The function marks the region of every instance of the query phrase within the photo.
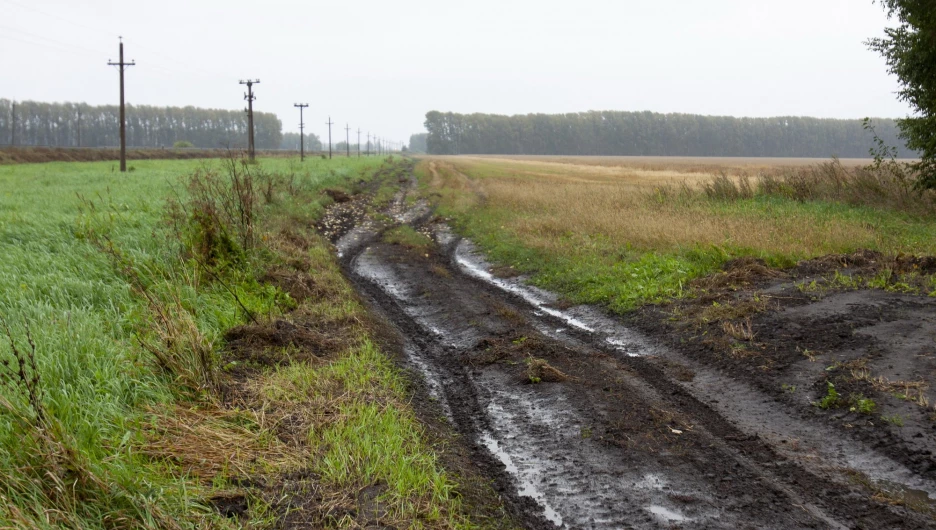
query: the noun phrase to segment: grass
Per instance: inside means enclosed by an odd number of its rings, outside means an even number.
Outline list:
[[[132,173],[116,173],[111,162],[0,165],[0,313],[10,324],[14,348],[29,353],[33,341],[47,429],[32,429],[39,420],[14,377],[0,380],[0,527],[148,528],[240,525],[239,520],[223,518],[205,504],[212,495],[239,490],[232,480],[256,473],[274,477],[291,470],[312,468],[327,478],[334,496],[348,486],[332,470],[345,450],[356,465],[350,478],[360,485],[376,479],[391,484],[392,520],[443,528],[463,525],[451,481],[441,470],[406,402],[402,381],[386,357],[369,342],[362,322],[366,315],[343,278],[325,241],[308,232],[307,247],[291,257],[309,266],[324,296],[299,303],[279,289],[258,281],[260,261],[250,261],[213,281],[202,274],[197,263],[182,258],[165,225],[165,201],[179,192],[178,178],[217,162],[138,160]],[[319,422],[307,435],[310,445],[288,445],[275,435],[266,409],[229,409],[221,405],[210,389],[160,369],[146,345],[166,345],[167,338],[190,337],[186,352],[197,344],[216,360],[221,354],[225,330],[246,323],[249,314],[262,319],[282,318],[297,310],[310,319],[343,324],[357,339],[327,362],[290,364],[297,377],[314,378],[319,386],[277,399],[304,404],[309,392],[333,397],[325,405],[340,421]],[[267,222],[258,232],[262,255],[273,261],[283,261],[281,230],[303,220],[308,227],[330,200],[316,191],[326,187],[350,190],[356,181],[375,172],[379,159],[349,159],[338,162],[273,159],[261,161],[264,171],[289,178],[296,200],[272,199],[260,206]],[[270,523],[275,499],[251,493],[251,524]],[[381,434],[390,451],[371,464],[361,433]],[[278,369],[262,369],[250,381],[260,389],[284,377]],[[160,326],[159,310],[171,315],[165,320],[188,331]],[[0,359],[14,362],[10,346],[0,346]],[[334,384],[345,389],[339,394],[328,394]]]
[[[408,225],[401,225],[385,232],[383,236],[383,240],[388,243],[400,245],[411,249],[420,250],[428,250],[433,244],[432,238],[420,232]]]
[[[458,229],[476,241],[495,261],[532,275],[532,283],[560,292],[574,302],[598,303],[623,312],[643,304],[686,295],[689,280],[709,274],[733,257],[750,256],[764,259],[769,265],[785,267],[810,257],[869,249],[891,254],[935,254],[936,250],[936,217],[892,208],[855,205],[830,199],[806,200],[771,194],[740,194],[731,200],[708,196],[703,190],[727,168],[736,176],[722,177],[736,183],[748,169],[713,166],[710,172],[676,166],[672,168],[595,162],[454,157],[424,159],[417,168],[424,194],[434,196],[442,214],[451,217]],[[784,172],[757,168],[781,183]]]

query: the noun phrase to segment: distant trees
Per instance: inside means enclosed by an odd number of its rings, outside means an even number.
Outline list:
[[[160,107],[127,105],[127,144],[136,147],[169,147],[180,141],[187,141],[196,147],[208,148],[229,147],[245,147],[247,143],[247,124],[244,112],[238,111],[189,107]],[[50,103],[23,101],[16,103],[16,144],[21,145],[75,146],[99,147],[119,145],[119,110],[117,106],[92,106],[82,103]],[[282,139],[282,124],[274,113],[254,112],[255,140],[258,148],[278,148]],[[10,100],[0,98],[0,144],[9,143],[12,130]]]
[[[534,114],[509,116],[485,114],[460,114],[432,111],[426,114],[426,152],[435,154],[618,155],[821,157],[867,157],[873,144],[873,135],[864,129],[861,120],[822,119],[802,117],[744,118],[644,112],[601,111],[552,115]],[[892,145],[901,145],[894,120],[875,120],[877,134]],[[917,153],[901,146],[898,156],[913,157]]]
[[[909,147],[920,152],[921,162],[913,165],[920,171],[919,187],[924,188],[936,188],[936,0],[880,0],[889,18],[898,20],[899,25],[895,28],[885,28],[885,38],[868,39],[868,47],[880,53],[886,59],[890,73],[898,77],[901,87],[898,93],[898,100],[908,102],[916,115],[897,120],[901,138],[905,139]]]
[[[428,151],[427,143],[428,133],[418,133],[410,136],[409,145],[409,150],[414,152],[421,153],[427,153]]]
[[[282,133],[282,139],[279,146],[280,149],[299,150],[300,146],[300,134],[293,132]],[[314,134],[305,134],[304,149],[307,151],[322,151],[322,144],[318,136]]]

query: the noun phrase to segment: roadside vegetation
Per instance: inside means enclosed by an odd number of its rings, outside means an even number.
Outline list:
[[[351,195],[360,181],[394,169],[395,161],[369,158],[335,161],[266,159],[256,165],[232,157],[224,161],[138,161],[132,174],[114,173],[110,163],[61,163],[0,166],[0,337],[0,517],[0,528],[119,528],[268,527],[301,523],[315,527],[359,527],[377,523],[404,527],[453,528],[470,526],[451,477],[442,470],[435,449],[410,408],[408,382],[373,340],[375,326],[343,277],[327,242],[312,227],[336,189]]]
[[[442,214],[453,218],[457,227],[483,247],[495,261],[530,275],[532,283],[560,292],[573,302],[602,304],[616,311],[628,311],[642,304],[688,295],[690,281],[719,270],[727,261],[740,257],[754,257],[774,267],[789,267],[803,259],[868,249],[891,255],[936,253],[936,220],[933,193],[912,190],[912,182],[887,166],[866,170],[834,162],[770,173],[762,178],[740,176],[738,168],[715,168],[709,173],[613,166],[457,157],[425,159],[416,167],[426,194],[433,194]]]

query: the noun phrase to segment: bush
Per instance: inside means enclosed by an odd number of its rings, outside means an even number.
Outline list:
[[[168,204],[169,219],[188,256],[195,258],[205,265],[212,266],[241,262],[245,254],[255,247],[255,224],[258,208],[255,181],[257,177],[263,178],[261,172],[246,159],[238,159],[232,155],[223,163],[224,173],[211,169],[200,169],[188,176],[186,184],[188,195],[183,198],[177,197]]]

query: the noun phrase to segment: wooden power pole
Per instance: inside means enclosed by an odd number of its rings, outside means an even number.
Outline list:
[[[250,160],[255,160],[254,125],[252,104],[256,97],[252,91],[252,85],[261,83],[259,79],[253,80],[247,79],[249,80],[240,80],[238,84],[246,85],[249,91],[244,95],[244,99],[248,101],[248,108],[245,109],[248,117],[248,155]]]
[[[361,151],[360,138],[361,132],[360,128],[358,128],[357,133],[357,155],[359,159],[361,156]]]
[[[346,123],[346,157],[350,158],[350,152],[349,133],[350,129],[349,124]]]
[[[328,122],[325,124],[328,125],[329,149],[329,159],[333,158],[332,157],[332,144],[331,129],[331,125],[333,125],[333,121],[332,123],[329,115]]]
[[[367,143],[365,152],[365,156],[370,156],[371,138],[369,131],[367,133]]]
[[[14,147],[16,143],[16,104],[14,101],[11,106],[11,138],[10,142]]]
[[[108,65],[119,67],[120,91],[120,101],[119,116],[120,124],[119,128],[120,132],[120,172],[126,172],[126,127],[125,104],[125,71],[127,67],[136,65],[134,60],[128,63],[124,61],[124,49],[122,41],[122,37],[119,37],[119,62],[115,63],[108,60]]]
[[[298,103],[293,106],[298,107],[300,111],[300,126],[299,124],[300,132],[300,157],[301,161],[304,161],[304,128],[303,113],[303,109],[308,107],[308,104],[302,104]]]

